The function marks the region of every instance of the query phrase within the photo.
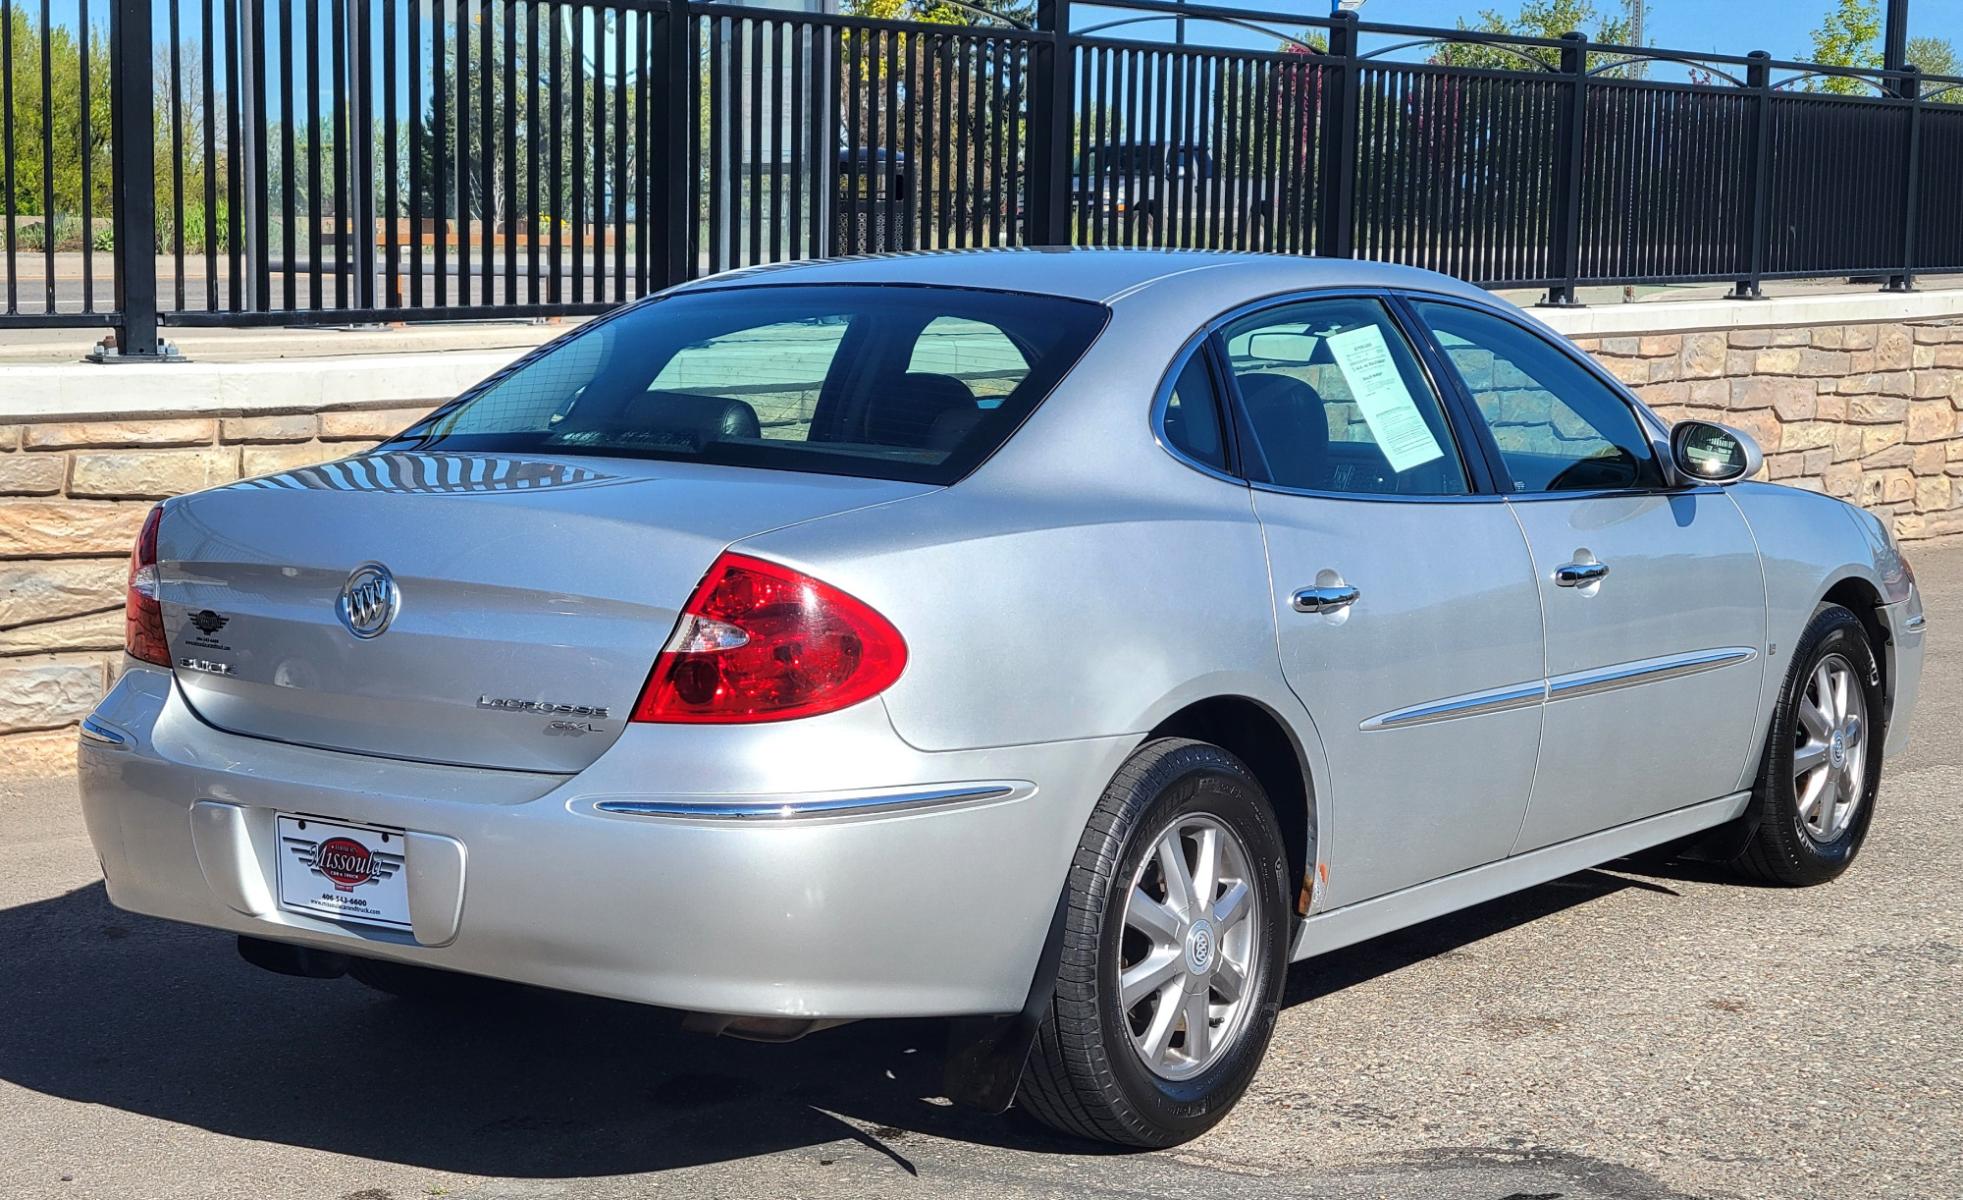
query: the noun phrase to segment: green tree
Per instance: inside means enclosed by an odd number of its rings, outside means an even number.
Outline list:
[[[1956,49],[1948,39],[1936,37],[1916,37],[1909,40],[1907,47],[1907,61],[1929,76],[1957,76],[1963,68],[1958,62]],[[1963,85],[1934,82],[1924,82],[1923,95],[1938,103],[1951,104],[1963,104]]]
[[[1837,0],[1837,4],[1811,34],[1810,61],[1827,66],[1874,69],[1883,65],[1878,39],[1882,28],[1878,0]],[[1808,89],[1840,94],[1868,94],[1873,89],[1859,78],[1829,75],[1808,81]]]
[[[1626,14],[1613,17],[1598,11],[1593,0],[1525,0],[1518,14],[1510,19],[1497,9],[1482,10],[1475,21],[1458,20],[1460,30],[1525,37],[1552,39],[1577,31],[1587,34],[1593,42],[1627,44],[1633,30]],[[1455,43],[1439,47],[1433,60],[1445,65],[1516,70],[1529,65],[1522,56],[1538,62],[1550,69],[1559,68],[1559,50],[1545,47],[1518,47],[1511,50],[1473,44]],[[1599,55],[1590,55],[1591,66],[1607,60]]]
[[[982,227],[1015,211],[1016,196],[1004,194],[1001,213],[990,208],[992,192],[1007,185],[995,175],[1006,150],[991,141],[998,127],[1026,147],[1024,119],[1026,76],[1003,70],[995,54],[961,48],[962,40],[927,29],[875,34],[858,64],[858,97],[851,97],[849,56],[837,55],[838,116],[845,133],[848,164],[857,153],[861,171],[871,172],[880,152],[904,155],[918,229],[916,245],[979,244],[991,236]],[[845,0],[842,10],[848,16],[913,22],[926,26],[995,27],[981,11],[937,0]],[[1034,24],[1034,0],[969,0],[974,6],[1013,24]],[[897,147],[887,142],[884,97],[888,91],[886,43],[879,38],[898,39],[899,77],[890,82]],[[848,240],[846,249],[895,248],[890,245],[859,245]],[[870,173],[860,181],[862,190],[869,187]],[[841,179],[840,196],[852,185]],[[1073,130],[1072,147],[1082,144]],[[859,113],[855,128],[850,114]]]
[[[1926,74],[1937,75],[1955,75],[1959,72],[1955,47],[1946,39],[1935,37],[1916,37],[1909,40],[1907,47],[1908,62],[1914,65]]]
[[[52,182],[55,215],[79,218],[83,190],[81,164],[86,156],[90,167],[89,191],[93,216],[104,217],[110,213],[111,175],[110,65],[106,32],[92,29],[87,39],[89,94],[87,121],[83,120],[81,93],[83,47],[73,31],[57,24],[49,31],[50,76],[43,87],[41,71],[41,31],[24,6],[7,6],[0,14],[10,27],[14,155],[11,193],[3,198],[8,213],[45,215],[47,185]],[[44,113],[53,137],[44,137]]]
[[[418,161],[408,164],[396,215],[407,213],[410,187],[420,191],[420,212],[447,219],[489,220],[504,231],[518,229],[529,213],[533,157],[537,157],[540,221],[591,222],[597,203],[611,221],[634,200],[641,168],[632,138],[639,122],[640,88],[621,89],[612,72],[617,38],[626,36],[614,14],[602,13],[582,28],[579,57],[574,56],[573,14],[558,13],[560,54],[555,63],[550,55],[551,16],[541,19],[536,58],[526,30],[513,39],[510,70],[506,62],[506,15],[487,31],[477,16],[446,25],[443,62],[428,84],[431,93],[414,119],[419,145]],[[549,90],[555,79],[561,90],[558,137],[562,148],[559,174],[553,175],[549,149],[553,134]],[[626,193],[613,197],[615,156],[625,153]],[[572,165],[576,153],[583,158],[581,203],[575,213]],[[467,72],[468,109],[458,111],[459,52]],[[624,103],[629,143],[616,145],[616,114]],[[376,212],[387,212],[380,166],[376,167]],[[513,129],[513,153],[508,159],[503,145],[508,105]],[[518,83],[515,96],[506,95],[507,73]],[[605,120],[594,124],[595,91]],[[443,121],[437,122],[437,94],[443,97]],[[436,189],[439,159],[443,167],[443,188]],[[487,88],[490,114],[488,127],[483,120]],[[536,123],[539,141],[535,155],[531,137]],[[489,164],[489,191],[485,190],[484,167]],[[574,87],[582,89],[576,113]],[[406,146],[406,126],[397,137]],[[331,149],[331,129],[322,154]]]

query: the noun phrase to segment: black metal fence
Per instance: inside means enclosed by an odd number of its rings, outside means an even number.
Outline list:
[[[112,326],[126,355],[155,355],[161,326],[335,323],[591,313],[702,273],[761,263],[882,250],[1062,243],[1236,248],[1397,261],[1568,301],[1585,284],[1732,281],[1748,296],[1771,278],[1873,275],[1905,289],[1918,273],[1963,270],[1963,80],[1738,57],[1423,29],[1151,0],[1044,0],[1030,29],[982,12],[966,25],[881,20],[682,0],[16,0],[0,10],[1,327]]]

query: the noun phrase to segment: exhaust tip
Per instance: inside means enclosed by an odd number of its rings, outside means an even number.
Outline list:
[[[241,935],[237,942],[239,956],[253,965],[278,974],[305,978],[328,979],[338,978],[347,972],[349,963],[347,955]]]
[[[688,1012],[683,1014],[682,1027],[685,1031],[713,1036],[728,1036],[744,1040],[769,1043],[786,1043],[796,1041],[814,1032],[851,1023],[849,1019],[793,1018]]]

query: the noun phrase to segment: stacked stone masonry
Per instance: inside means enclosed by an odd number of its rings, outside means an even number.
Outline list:
[[[362,407],[271,415],[162,415],[74,420],[0,418],[0,773],[23,776],[71,767],[75,729],[121,667],[123,597],[130,543],[152,503],[166,496],[358,453],[420,417],[434,402],[418,406]],[[1889,517],[1904,540],[1963,532],[1963,320],[1578,338],[1579,344],[1667,418],[1704,417],[1743,427],[1760,440],[1771,480],[1848,498]],[[1533,423],[1508,402],[1502,420]]]
[[[1767,479],[1850,499],[1890,519],[1904,541],[1963,532],[1963,319],[1909,324],[1870,324],[1577,339],[1578,343],[1668,420],[1697,418],[1721,421],[1749,431],[1765,451]]]
[[[124,596],[131,542],[151,506],[167,496],[354,454],[413,422],[433,404],[410,408],[356,409],[283,415],[179,416],[0,423],[0,776],[49,774],[72,766],[76,725],[93,707],[122,664]]]

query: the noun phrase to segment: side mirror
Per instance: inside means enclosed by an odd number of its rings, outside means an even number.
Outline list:
[[[1756,474],[1763,462],[1762,452],[1752,437],[1740,430],[1710,422],[1691,420],[1677,423],[1671,430],[1670,447],[1673,466],[1680,479],[1688,483],[1729,483]]]

